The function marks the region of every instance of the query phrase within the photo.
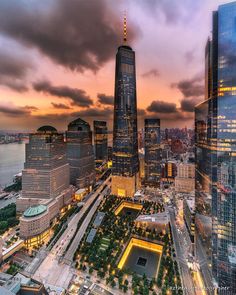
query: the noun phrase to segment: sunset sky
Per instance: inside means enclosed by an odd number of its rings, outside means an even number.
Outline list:
[[[128,42],[136,53],[137,97],[138,104],[139,128],[142,127],[144,117],[160,117],[162,127],[193,127],[193,106],[204,98],[204,51],[206,42],[211,30],[212,11],[227,1],[211,0],[50,0],[45,1],[31,0],[0,0],[0,130],[19,130],[32,131],[42,125],[52,125],[63,131],[71,120],[80,117],[91,123],[94,119],[107,120],[112,129],[115,58],[117,48],[122,42],[122,21],[124,9],[126,10],[128,26]]]

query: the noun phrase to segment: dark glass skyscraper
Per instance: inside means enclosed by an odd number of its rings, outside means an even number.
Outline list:
[[[70,183],[78,188],[84,188],[88,189],[93,185],[95,181],[95,177],[94,156],[92,144],[92,132],[89,124],[80,118],[78,118],[70,123],[66,132],[67,156],[68,161],[70,165]]]
[[[225,294],[230,295],[235,294],[236,286],[236,21],[236,2],[231,3],[219,6],[218,11],[213,13],[213,30],[212,41],[208,44],[212,47],[207,51],[211,54],[209,67],[213,71],[206,71],[210,77],[206,79],[209,91],[205,101],[196,107],[195,112],[196,156],[196,255],[207,287],[212,287],[211,280],[217,284],[219,288],[219,294]],[[214,294],[210,290],[208,289],[209,294]]]
[[[161,161],[160,136],[160,119],[145,119],[145,131],[144,138],[145,156],[144,161],[145,159],[145,183],[152,186],[159,186],[160,184],[161,170],[161,166],[160,159]]]
[[[108,159],[108,136],[107,123],[104,121],[94,121],[94,135],[95,155],[95,162],[98,163],[102,163]]]
[[[119,47],[116,56],[115,88],[114,114],[113,137],[113,156],[112,179],[112,193],[121,196],[133,196],[137,188],[139,179],[138,174],[139,170],[138,149],[137,120],[136,82],[135,59],[135,53],[130,46],[126,45],[126,20],[125,25],[124,45]]]

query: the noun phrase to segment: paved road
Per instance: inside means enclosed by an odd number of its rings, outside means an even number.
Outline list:
[[[86,199],[86,202],[78,214],[75,215],[70,221],[67,228],[59,239],[53,247],[51,251],[51,252],[56,254],[58,257],[62,257],[64,254],[69,243],[73,237],[77,229],[77,226],[81,218],[97,196],[110,181],[110,177],[105,181],[103,182],[101,186],[99,186],[97,190],[92,194],[90,194],[90,197]]]
[[[178,262],[180,270],[180,274],[182,278],[183,288],[184,294],[188,295],[192,295],[196,294],[194,288],[194,286],[191,274],[189,268],[187,264],[186,258],[184,254],[184,250],[185,246],[183,243],[183,238],[179,232],[176,226],[174,211],[173,209],[169,208],[170,218],[172,231],[174,243],[175,245],[177,262]]]
[[[209,270],[208,263],[205,253],[205,252],[199,238],[197,238],[195,239],[196,247],[196,252],[199,265],[204,282],[205,286],[209,289],[207,289],[208,293],[209,294],[213,295],[214,293],[213,289],[214,291],[213,279]]]
[[[71,280],[75,274],[75,270],[71,268],[71,266],[63,262],[63,260],[61,264],[59,261],[64,252],[65,252],[66,248],[74,234],[77,228],[77,224],[91,204],[97,196],[102,191],[104,187],[110,185],[110,177],[105,181],[104,181],[100,187],[95,191],[87,201],[79,213],[74,216],[69,223],[68,227],[62,235],[54,246],[50,253],[45,258],[42,263],[40,262],[35,272],[35,265],[32,269],[32,275],[34,272],[33,278],[41,281],[44,283],[51,284],[59,287],[68,288],[69,284]],[[105,190],[101,195],[105,194]],[[71,246],[74,244],[72,242]],[[84,232],[84,226],[83,229]]]
[[[110,182],[107,182],[107,186],[101,194],[100,192],[100,195],[93,206],[84,220],[75,237],[70,247],[66,253],[64,257],[64,261],[68,263],[74,262],[73,261],[74,253],[75,253],[78,247],[78,246],[82,239],[91,220],[93,216],[101,202],[103,198],[108,192],[109,189],[110,191]]]

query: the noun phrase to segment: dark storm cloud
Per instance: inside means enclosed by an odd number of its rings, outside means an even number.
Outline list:
[[[48,113],[49,114],[35,115],[31,118],[33,118],[39,121],[44,124],[60,124],[67,125],[71,118],[71,114],[69,113],[52,114]]]
[[[152,103],[147,107],[147,111],[150,112],[144,117],[147,118],[153,118],[154,113],[156,118],[157,117],[163,121],[174,122],[179,122],[185,120],[191,120],[193,119],[193,115],[192,111],[185,109],[184,110],[184,106],[186,108],[188,107],[185,105],[181,106],[181,108],[177,108],[176,104],[174,103],[170,103],[162,101],[156,100],[157,101],[152,101]],[[189,107],[190,109],[190,105],[188,105]]]
[[[98,102],[100,102],[102,104],[109,105],[113,105],[114,103],[114,96],[103,94],[105,93],[99,93],[97,94]]]
[[[137,112],[138,116],[142,116],[141,117],[146,115],[146,110],[142,109],[138,109]]]
[[[114,57],[115,48],[120,44],[122,27],[119,17],[114,14],[109,5],[109,1],[103,0],[50,0],[43,3],[37,0],[28,1],[20,0],[0,0],[0,31],[5,34],[17,40],[23,44],[30,47],[37,48],[40,52],[49,57],[55,62],[73,70],[82,71],[86,69],[97,71],[105,62]],[[135,36],[130,23],[128,33],[129,43]],[[114,2],[111,3],[114,9]]]
[[[105,107],[107,108],[89,108],[85,110],[83,110],[76,112],[70,114],[74,117],[84,117],[100,118],[109,119],[113,114],[113,108]]]
[[[24,107],[20,107],[12,105],[0,105],[0,113],[7,116],[12,117],[22,117],[29,116],[31,113],[31,109],[29,109],[29,106]]]
[[[160,76],[160,74],[158,70],[156,69],[152,69],[142,74],[142,77],[147,78],[151,77],[155,77]]]
[[[45,81],[34,82],[33,86],[36,91],[41,92],[62,98],[69,98],[71,101],[71,105],[83,107],[87,107],[93,105],[93,100],[88,96],[84,90],[76,88],[72,88],[67,86],[53,86],[50,82],[45,80]]]
[[[150,105],[147,107],[147,111],[155,113],[173,113],[177,112],[176,104],[174,103],[170,103],[158,100],[154,100],[156,101],[152,101]]]
[[[184,96],[185,97],[198,96],[202,96],[204,93],[204,88],[203,77],[199,76],[197,76],[193,78],[192,79],[179,81],[180,82],[171,84],[172,89],[173,88],[176,88],[180,90]]]
[[[194,97],[192,98],[185,98],[180,101],[181,106],[181,110],[185,112],[194,112],[194,107],[203,100],[202,98],[198,97]]]
[[[51,102],[51,104],[54,108],[59,109],[71,109],[71,107],[65,104],[61,103],[57,103]]]
[[[75,112],[63,113],[58,114],[52,113],[45,114],[41,115],[35,115],[30,118],[37,120],[39,125],[40,124],[49,124],[63,127],[65,129],[68,124],[68,123],[75,119],[80,117],[91,124],[92,124],[93,120],[100,119],[105,120],[109,122],[111,122],[113,112],[113,108],[103,108],[105,109],[97,108],[88,108],[88,109]]]
[[[28,90],[27,84],[26,79],[27,81],[27,75],[29,70],[33,68],[33,64],[28,60],[26,60],[24,56],[16,52],[2,47],[1,49],[0,47],[0,84],[19,92],[23,92]]]

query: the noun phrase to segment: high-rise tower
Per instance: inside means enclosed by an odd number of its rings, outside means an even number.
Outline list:
[[[95,156],[95,160],[96,164],[100,164],[107,161],[108,159],[108,134],[107,125],[106,121],[94,121],[94,136]]]
[[[236,2],[232,2],[224,5],[219,6],[219,10],[213,13],[213,28],[212,41],[208,41],[206,59],[206,91],[206,100],[200,104],[195,109],[196,158],[196,234],[196,256],[199,263],[203,278],[209,294],[215,294],[212,289],[212,282],[216,282],[216,285],[219,287],[218,294],[225,294],[230,295],[235,294],[236,286],[236,119],[236,32],[235,28],[236,10]]]
[[[37,132],[29,135],[29,143],[26,144],[26,159],[22,173],[22,197],[34,200],[35,199],[52,199],[59,195],[64,190],[69,187],[69,165],[66,158],[66,146],[64,142],[64,137],[63,133],[58,133],[54,127],[50,126],[43,126],[38,128]]]
[[[144,135],[145,141],[145,183],[149,185],[158,187],[160,185],[161,171],[161,165],[160,160],[161,162],[160,133],[160,119],[153,118],[151,119],[145,119],[145,137]]]
[[[115,88],[114,114],[113,137],[113,156],[112,179],[112,194],[125,197],[126,196],[133,196],[138,185],[139,179],[138,174],[139,170],[138,149],[137,122],[137,112],[136,89],[135,57],[135,53],[130,46],[127,45],[127,39],[126,16],[124,19],[124,33],[123,44],[118,49],[116,56]]]
[[[84,188],[90,190],[95,182],[95,173],[94,156],[92,144],[92,132],[89,124],[80,118],[79,118],[69,123],[66,133],[67,157],[70,167],[70,183],[78,188]]]

